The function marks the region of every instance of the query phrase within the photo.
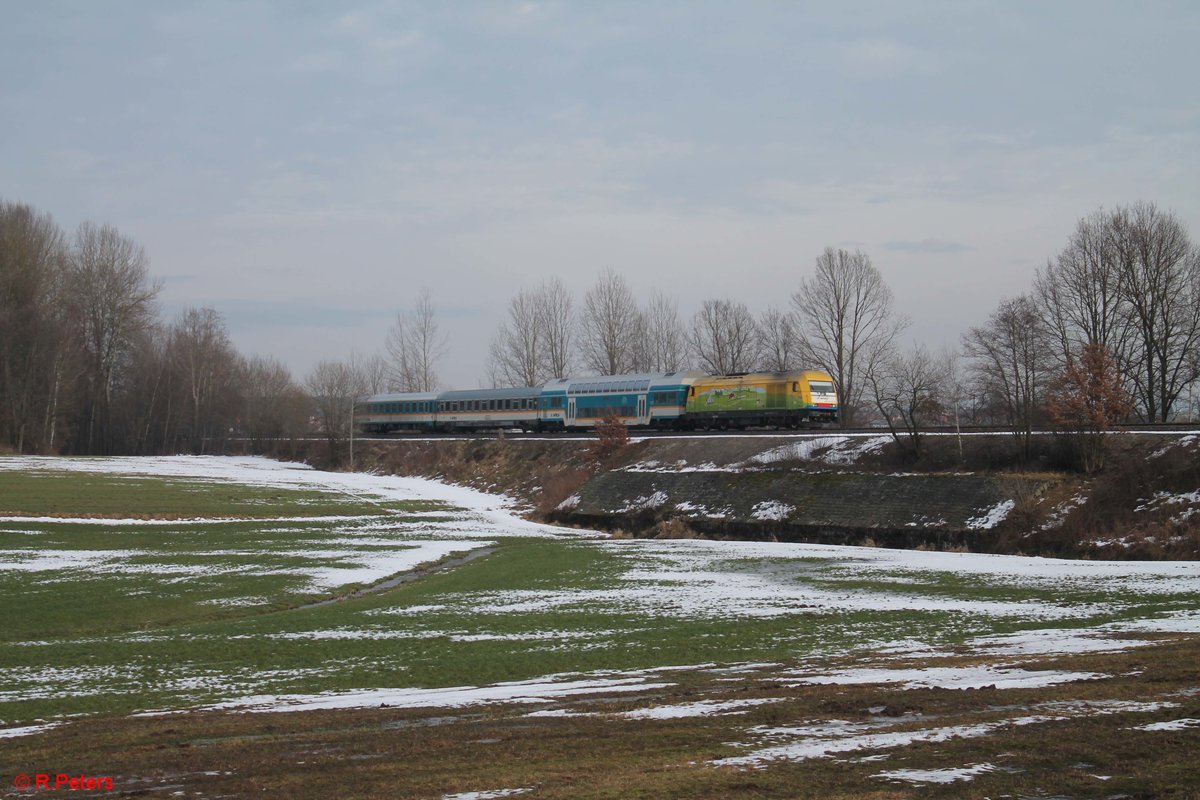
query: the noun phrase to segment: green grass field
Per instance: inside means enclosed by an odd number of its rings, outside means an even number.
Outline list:
[[[0,467],[0,587],[5,619],[0,634],[0,719],[4,728],[72,719],[64,728],[0,741],[0,766],[10,775],[69,730],[91,730],[88,720],[103,721],[100,741],[69,749],[81,761],[105,752],[130,775],[149,772],[161,754],[145,752],[140,762],[114,754],[149,737],[157,719],[233,759],[228,743],[252,736],[241,767],[287,779],[270,766],[293,734],[309,744],[323,729],[356,752],[392,751],[378,736],[391,725],[418,730],[407,758],[429,759],[396,796],[442,796],[450,763],[460,764],[472,787],[500,789],[519,779],[505,759],[472,761],[457,752],[476,736],[504,741],[555,777],[536,796],[625,796],[602,780],[591,794],[567,792],[568,751],[578,774],[592,774],[601,758],[645,764],[624,752],[654,727],[663,737],[641,743],[671,764],[665,783],[647,782],[644,795],[721,796],[734,772],[772,797],[813,762],[784,758],[768,770],[711,766],[710,762],[759,750],[784,734],[755,734],[758,728],[864,715],[879,704],[894,711],[943,704],[957,725],[1004,716],[992,707],[1092,696],[1155,698],[1186,688],[1176,666],[1158,685],[1132,678],[1142,650],[1122,650],[1120,636],[1166,642],[1176,629],[1191,633],[1200,603],[1200,576],[1191,565],[1057,565],[1035,560],[743,543],[623,541],[511,523],[431,497],[401,496],[381,478],[353,484],[314,473],[308,486],[245,485],[226,480],[37,468],[6,469]],[[1080,683],[1034,685],[973,705],[962,691],[934,702],[928,694],[955,690],[889,688],[869,704],[839,698],[883,691],[843,685],[799,688],[794,676],[872,668],[922,669],[930,664],[965,669],[1072,670],[1104,674]],[[494,688],[503,682],[627,681],[631,689],[595,690],[574,699],[468,704],[469,711],[413,711],[414,692],[450,687]],[[194,710],[223,703],[277,707],[281,695],[330,700],[364,690],[380,691],[391,712],[352,709],[264,715]],[[640,722],[611,715],[660,705],[756,700],[735,713]],[[352,591],[415,568],[479,550],[488,554],[385,590],[347,597]],[[567,748],[551,759],[551,744],[571,730],[597,739],[591,755]],[[871,797],[908,789],[856,770],[852,783]],[[361,796],[387,796],[372,763]],[[1162,664],[1185,661],[1185,638]],[[538,708],[561,709],[562,717],[526,717]],[[824,758],[812,786],[830,786]],[[164,718],[128,716],[149,711],[188,712]],[[450,715],[464,725],[421,722]]]

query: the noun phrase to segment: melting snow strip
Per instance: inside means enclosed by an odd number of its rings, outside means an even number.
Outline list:
[[[775,679],[791,686],[811,684],[826,685],[861,684],[899,684],[906,689],[931,688],[958,689],[976,689],[993,686],[998,689],[1019,688],[1040,688],[1070,682],[1102,679],[1110,676],[1100,673],[1047,670],[1028,671],[1020,669],[977,666],[973,667],[932,667],[921,669],[860,669],[822,675],[800,675]]]
[[[944,784],[960,781],[969,781],[977,775],[993,771],[997,768],[990,764],[985,763],[966,767],[922,770],[916,769],[899,769],[877,773],[871,777],[921,784],[929,783]]]
[[[1153,731],[1175,731],[1184,730],[1195,727],[1200,727],[1200,720],[1196,719],[1185,718],[1185,719],[1154,723],[1150,723],[1133,727],[1132,730]]]
[[[838,720],[811,723],[796,727],[771,728],[761,727],[750,730],[764,740],[783,739],[792,741],[760,748],[746,755],[713,760],[713,765],[764,768],[776,761],[794,761],[828,757],[836,754],[897,748],[918,742],[941,742],[956,738],[977,738],[1014,727],[1068,720],[1082,716],[1103,716],[1126,713],[1147,713],[1179,704],[1166,702],[1106,701],[1085,701],[1044,703],[1034,708],[1054,713],[1032,715],[969,725],[938,727],[903,731],[885,730],[907,721],[903,718],[854,723]]]
[[[771,703],[780,702],[786,698],[755,698],[720,702],[714,701],[702,701],[685,704],[651,707],[623,712],[617,716],[629,719],[673,719],[735,713],[747,713],[751,707]]]
[[[247,697],[206,706],[200,710],[226,710],[257,713],[381,707],[396,708],[429,708],[454,707],[498,703],[544,703],[558,698],[590,694],[640,692],[673,687],[673,683],[646,683],[642,677],[564,681],[535,680],[503,683],[482,687],[456,687],[432,689],[412,688],[379,689],[309,695],[288,695]]]
[[[482,791],[467,792],[443,795],[442,800],[492,800],[526,793],[534,791],[536,787],[522,787],[517,788]]]
[[[4,729],[0,729],[0,739],[19,737],[36,734],[58,727],[61,723],[56,722],[50,723]]]

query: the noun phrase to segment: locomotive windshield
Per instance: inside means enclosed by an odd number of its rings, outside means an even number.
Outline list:
[[[828,382],[822,382],[810,381],[809,383],[810,391],[815,394],[834,394],[834,388],[832,383]]]

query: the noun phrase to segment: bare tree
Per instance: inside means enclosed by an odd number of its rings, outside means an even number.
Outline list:
[[[753,316],[746,305],[727,300],[706,299],[701,308],[695,315],[687,336],[689,350],[700,366],[711,373],[723,375],[751,371],[758,360],[759,333]]]
[[[122,452],[138,454],[175,453],[180,451],[180,435],[188,435],[186,392],[173,360],[170,330],[156,322],[135,336],[128,358],[129,364],[123,371],[120,403],[113,427],[119,427],[121,438],[114,448]]]
[[[350,438],[352,427],[352,418],[357,401],[366,395],[366,383],[361,371],[353,361],[333,361],[323,360],[316,365],[306,378],[305,384],[316,412],[320,430],[326,436],[331,460],[335,462],[341,461],[340,444]]]
[[[1020,444],[1022,457],[1029,458],[1032,433],[1051,360],[1047,353],[1045,328],[1035,303],[1026,294],[1016,298],[1003,301],[984,326],[970,329],[963,337],[964,352],[971,360],[971,369],[982,391],[998,400],[1004,409],[1007,422]]]
[[[193,451],[199,453],[206,452],[212,440],[223,441],[231,423],[234,406],[229,395],[236,379],[237,357],[220,314],[211,308],[190,308],[185,310],[169,332],[169,347],[170,357],[183,388],[187,405],[186,437]]]
[[[639,311],[633,293],[623,278],[610,269],[606,269],[585,296],[580,321],[579,347],[581,364],[584,369],[596,374],[614,375],[634,371],[640,324]]]
[[[920,456],[920,431],[944,412],[943,402],[949,377],[946,360],[932,357],[923,345],[917,344],[907,352],[876,361],[865,378],[876,407],[883,417],[894,439],[898,442],[904,437],[914,458]]]
[[[1140,412],[1148,421],[1167,421],[1184,390],[1198,378],[1195,353],[1200,347],[1200,252],[1192,243],[1184,226],[1174,214],[1161,211],[1153,204],[1139,203],[1127,209],[1119,209],[1110,216],[1123,296],[1128,305],[1133,343],[1122,367],[1132,381]]]
[[[388,359],[379,354],[360,359],[352,359],[359,363],[365,385],[364,390],[367,395],[381,394],[392,390],[395,386],[392,380],[393,373],[391,364]]]
[[[761,316],[758,325],[761,338],[760,349],[762,361],[761,366],[763,370],[780,372],[794,368],[797,361],[797,346],[793,316],[772,306]]]
[[[852,426],[862,399],[861,377],[867,373],[875,361],[888,355],[895,338],[907,323],[893,313],[893,294],[868,256],[858,250],[853,253],[840,249],[828,248],[816,259],[815,274],[802,280],[799,290],[792,295],[801,358],[833,375],[842,405],[840,419],[844,427]]]
[[[541,373],[540,329],[536,299],[534,293],[523,290],[509,301],[507,320],[501,323],[491,343],[491,370],[493,383],[498,386],[533,386],[538,384]]]
[[[256,356],[243,361],[240,372],[243,389],[241,393],[244,404],[241,416],[243,433],[260,446],[283,439],[292,440],[306,431],[309,415],[309,401],[302,389],[296,384],[289,370],[276,359]]]
[[[510,300],[507,318],[499,327],[491,342],[490,379],[494,386],[537,386],[552,378],[565,377],[569,368],[573,320],[572,300],[562,283],[557,278],[544,282],[536,291],[523,290]]]
[[[436,313],[428,289],[422,289],[408,312],[398,312],[385,344],[391,363],[391,384],[396,390],[404,392],[430,392],[437,388],[436,364],[446,354],[447,337],[440,332]]]
[[[1052,339],[1060,367],[1079,357],[1084,347],[1095,343],[1111,353],[1127,354],[1130,342],[1129,310],[1124,295],[1112,215],[1101,210],[1079,221],[1066,247],[1035,277],[1034,296]]]
[[[648,373],[657,371],[654,365],[654,345],[649,332],[650,321],[645,310],[638,308],[632,324],[633,330],[631,356],[628,371],[635,373]]]
[[[65,246],[62,233],[50,216],[23,205],[0,203],[0,441],[11,443],[18,451],[54,449],[57,437],[58,402],[67,371],[67,361],[70,355],[63,295]]]
[[[566,377],[571,367],[572,333],[575,324],[572,298],[560,280],[555,277],[544,282],[535,295],[536,317],[540,332],[539,337],[542,347],[541,372],[536,383],[527,385],[536,385],[550,379]]]
[[[647,371],[667,373],[678,371],[685,368],[686,354],[686,346],[683,329],[675,302],[656,290],[651,295],[642,314],[643,329],[644,333],[642,339],[645,345],[643,369]]]
[[[941,357],[945,379],[945,397],[953,417],[959,461],[963,461],[964,453],[962,435],[962,418],[964,406],[968,393],[967,383],[962,367],[960,354],[956,349],[946,348]]]
[[[154,319],[153,303],[160,285],[149,280],[148,260],[142,247],[110,226],[97,226],[85,222],[78,229],[70,259],[68,284],[71,297],[72,317],[79,330],[79,336],[85,360],[84,374],[86,389],[81,433],[84,449],[90,452],[108,452],[112,445],[109,428],[114,390],[137,336],[151,325]]]

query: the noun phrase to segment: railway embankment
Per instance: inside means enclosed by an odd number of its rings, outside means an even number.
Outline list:
[[[403,439],[363,442],[357,446],[358,468],[388,473],[432,477],[517,497],[532,517],[638,537],[713,537],[1106,558],[1200,558],[1200,436],[1125,436],[1111,441],[1109,463],[1100,474],[1085,476],[1053,464],[1056,442],[1047,438],[1023,466],[1012,459],[1012,438],[1002,435],[931,439],[916,464],[887,435],[844,435],[831,432],[825,435],[637,437],[615,452],[597,453],[594,438],[516,436],[464,439]]]

